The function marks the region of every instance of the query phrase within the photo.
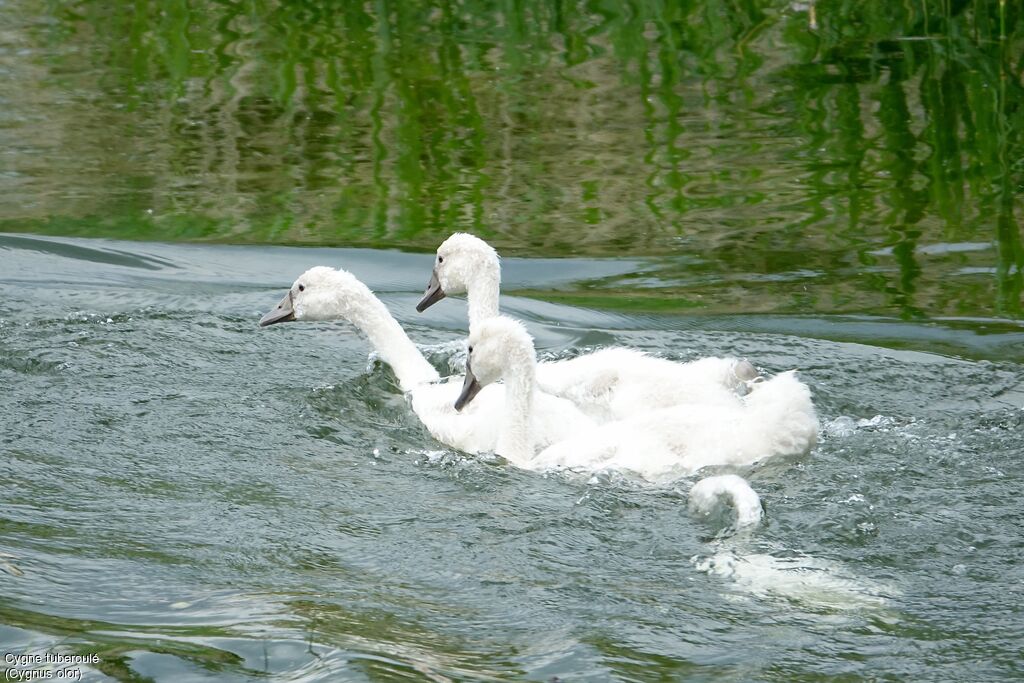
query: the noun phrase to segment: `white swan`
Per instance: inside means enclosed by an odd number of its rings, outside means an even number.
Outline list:
[[[367,337],[380,358],[392,368],[402,389],[410,396],[413,411],[435,439],[470,454],[495,451],[504,407],[505,387],[494,386],[482,391],[470,410],[457,412],[453,406],[460,392],[461,377],[440,382],[439,374],[422,355],[384,305],[367,286],[349,272],[321,266],[312,268],[298,278],[278,305],[260,319],[261,327],[283,322],[346,319]],[[568,401],[541,393],[537,397],[536,410],[528,412],[529,429],[539,444],[548,444],[574,433],[592,428],[595,424]]]
[[[570,400],[599,422],[629,417],[654,409],[686,403],[713,404],[730,403],[737,392],[745,393],[748,383],[757,378],[757,370],[748,362],[740,359],[710,357],[687,363],[679,363],[651,356],[635,350],[619,347],[599,350],[573,359],[540,363],[537,370],[537,384],[544,392]],[[470,332],[482,322],[499,315],[500,264],[496,251],[483,240],[467,233],[455,233],[443,242],[438,249],[432,276],[417,310],[421,312],[449,294],[467,293]]]
[[[817,441],[818,423],[808,388],[790,371],[754,385],[746,397],[733,397],[732,403],[680,405],[651,411],[630,418],[581,431],[545,447],[529,430],[528,417],[533,411],[536,398],[536,356],[531,337],[519,322],[501,316],[483,321],[471,332],[465,384],[455,407],[464,407],[479,388],[504,378],[506,395],[496,452],[518,466],[529,469],[567,468],[592,470],[608,468],[631,471],[651,481],[663,480],[715,465],[747,465],[770,456],[805,454]]]

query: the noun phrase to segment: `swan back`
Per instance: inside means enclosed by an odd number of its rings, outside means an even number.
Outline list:
[[[748,412],[747,424],[751,426],[750,437],[755,438],[772,453],[790,455],[806,453],[817,443],[819,424],[809,387],[798,378],[795,369],[779,374],[769,380],[752,384],[750,393],[744,398]]]
[[[666,480],[710,466],[746,466],[763,459],[776,456],[793,456],[805,454],[817,441],[818,422],[808,387],[797,379],[792,371],[754,385],[749,395],[732,403],[711,403],[680,405],[647,412],[621,421],[605,423],[573,440],[557,443],[539,453],[535,461],[538,466],[562,468],[619,469],[632,471],[652,481]]]

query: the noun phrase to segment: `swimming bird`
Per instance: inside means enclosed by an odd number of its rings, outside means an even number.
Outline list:
[[[482,322],[471,332],[464,387],[454,407],[463,409],[472,402],[475,393],[501,379],[506,387],[496,452],[517,466],[528,469],[628,470],[654,482],[674,478],[709,466],[748,465],[767,457],[805,454],[817,442],[818,422],[808,387],[790,371],[754,384],[749,394],[728,404],[687,404],[652,410],[625,419],[574,432],[546,446],[531,432],[529,419],[539,394],[536,384],[536,355],[532,339],[521,323],[501,315]]]
[[[570,400],[599,422],[631,417],[655,409],[681,404],[731,404],[737,393],[745,393],[750,383],[758,378],[757,371],[749,361],[733,358],[709,357],[686,363],[678,363],[624,347],[611,347],[571,359],[539,363],[535,380],[544,392]],[[438,247],[431,278],[423,297],[416,308],[422,312],[448,295],[467,293],[469,328],[471,332],[484,321],[499,315],[500,264],[497,252],[482,239],[466,233],[454,233]]]
[[[461,377],[441,381],[439,373],[425,358],[384,305],[368,287],[348,271],[321,266],[309,269],[296,280],[278,305],[262,317],[259,323],[261,327],[287,322],[346,319],[366,336],[381,360],[392,368],[401,388],[410,399],[413,411],[435,439],[447,445],[471,454],[495,451],[505,400],[505,387],[496,385],[480,392],[472,410],[458,412],[453,407],[463,381]],[[574,433],[595,427],[594,422],[568,401],[539,392],[525,419],[537,443],[548,444]]]

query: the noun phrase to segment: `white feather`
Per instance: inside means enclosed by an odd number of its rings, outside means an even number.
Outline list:
[[[617,347],[601,350],[572,359],[539,363],[536,374],[538,388],[551,395],[563,397],[600,422],[630,417],[655,409],[681,404],[728,403],[736,393],[745,393],[748,382],[758,375],[750,362],[734,358],[707,358],[688,363],[679,363],[651,356],[632,349]],[[437,250],[434,274],[445,295],[466,294],[471,333],[481,322],[499,315],[500,262],[496,251],[483,240],[467,233],[455,233],[443,242]]]
[[[498,447],[499,429],[505,410],[505,387],[500,385],[485,387],[471,404],[459,414],[453,407],[462,387],[463,377],[451,378],[443,381],[386,308],[367,286],[349,272],[320,266],[310,269],[296,280],[282,304],[291,306],[296,321],[345,319],[358,328],[368,339],[379,357],[391,366],[415,413],[435,439],[466,453],[494,452]],[[529,423],[536,442],[545,445],[593,427],[594,423],[569,401],[541,393],[537,396],[535,413]]]
[[[531,469],[563,468],[589,470],[614,469],[631,471],[651,481],[670,479],[710,466],[748,465],[768,457],[805,454],[817,442],[818,422],[809,389],[790,371],[754,385],[750,394],[715,403],[680,405],[648,411],[633,417],[571,433],[547,447],[529,432],[526,418],[538,393],[532,377],[535,370],[532,340],[520,323],[503,316],[481,322],[470,336],[470,363],[474,374],[483,386],[504,378],[506,398],[498,452],[517,465]]]

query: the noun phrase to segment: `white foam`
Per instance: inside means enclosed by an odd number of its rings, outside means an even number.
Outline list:
[[[888,604],[885,594],[894,595],[894,590],[854,576],[840,564],[807,556],[793,557],[779,557],[762,553],[741,555],[732,550],[723,549],[708,557],[695,556],[691,561],[697,569],[710,575],[732,580],[737,588],[755,597],[796,602],[807,607],[840,611],[882,607]]]
[[[828,436],[842,438],[852,436],[856,431],[857,426],[855,421],[852,417],[846,416],[839,416],[824,425],[824,431]]]

